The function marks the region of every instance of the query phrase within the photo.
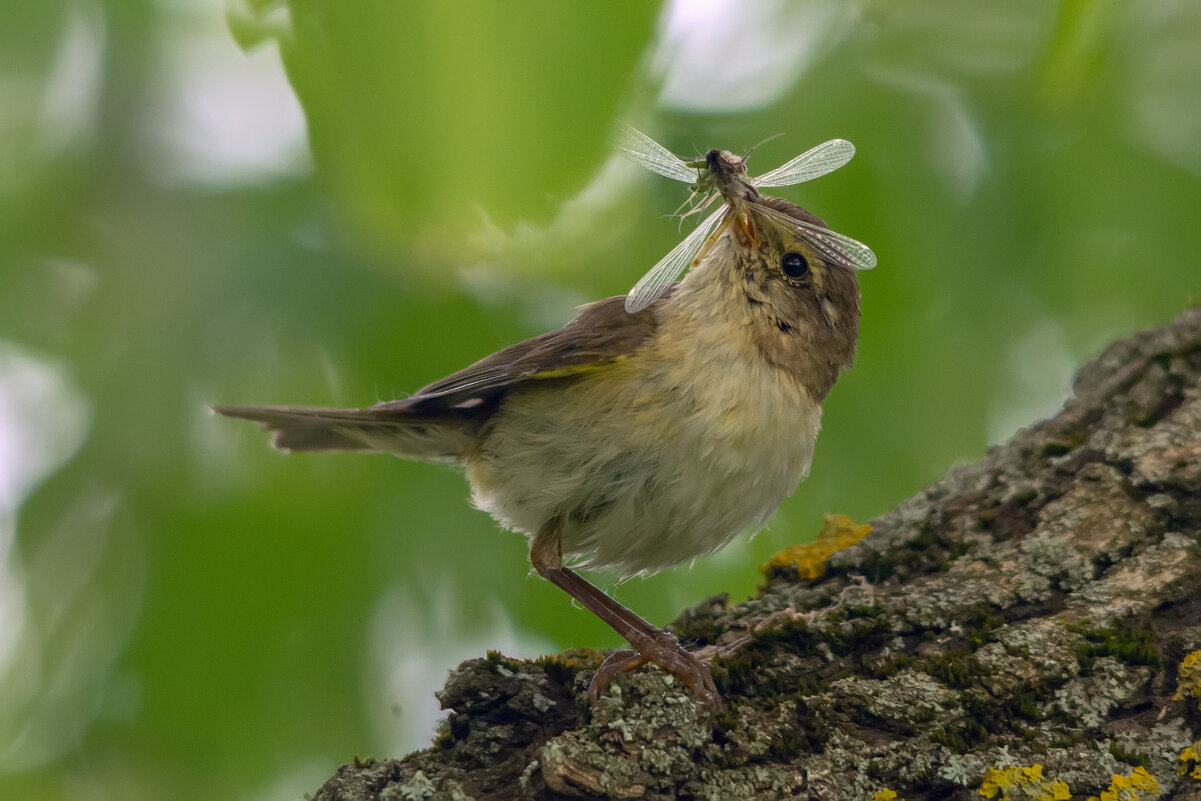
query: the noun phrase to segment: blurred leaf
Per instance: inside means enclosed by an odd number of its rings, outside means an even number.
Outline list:
[[[444,262],[464,253],[467,236],[481,227],[482,215],[506,227],[525,219],[545,222],[565,199],[580,189],[606,153],[613,119],[650,38],[657,9],[653,4],[630,1],[586,5],[547,0],[525,0],[513,3],[399,3],[394,0],[368,0],[352,4],[292,0],[293,38],[284,48],[285,65],[305,109],[318,167],[358,229],[385,252],[395,255],[415,249]]]
[[[239,46],[246,50],[250,50],[266,42],[274,40],[282,43],[291,42],[291,23],[290,14],[285,0],[225,0],[226,18],[231,34]]]

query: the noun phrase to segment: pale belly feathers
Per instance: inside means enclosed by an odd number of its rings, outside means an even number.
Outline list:
[[[692,350],[687,357],[661,342],[634,357],[552,389],[523,388],[507,398],[466,465],[475,504],[504,525],[532,536],[551,519],[559,519],[564,560],[581,567],[614,567],[624,575],[654,572],[718,549],[744,530],[757,530],[808,473],[820,424],[821,408],[794,380],[756,355],[737,331],[709,325],[680,342]]]

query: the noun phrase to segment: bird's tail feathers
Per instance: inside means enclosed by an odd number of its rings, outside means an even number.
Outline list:
[[[401,409],[353,409],[276,406],[213,406],[212,411],[225,416],[252,420],[273,433],[272,445],[279,450],[295,452],[347,450],[384,452],[410,459],[434,462],[455,462],[469,450],[473,440],[472,427],[464,421],[430,419],[427,415]]]

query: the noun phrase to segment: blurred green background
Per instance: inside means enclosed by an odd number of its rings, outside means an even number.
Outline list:
[[[875,249],[881,266],[862,276],[864,318],[858,363],[831,394],[812,476],[758,537],[654,579],[600,583],[658,624],[715,592],[745,598],[771,552],[813,536],[825,511],[869,519],[1058,406],[1074,369],[1113,337],[1163,322],[1198,299],[1201,232],[1201,5],[1192,0],[966,3],[962,0],[624,3],[259,0],[19,0],[6,4],[0,37],[0,797],[31,799],[295,799],[355,754],[394,755],[427,742],[437,713],[432,694],[456,662],[494,647],[522,657],[573,646],[617,646],[617,637],[528,570],[524,541],[469,507],[464,481],[452,471],[369,455],[277,455],[251,425],[209,416],[208,402],[364,405],[397,397],[500,347],[568,321],[578,303],[625,291],[682,236],[670,214],[686,189],[611,157],[612,126],[629,120],[686,156],[714,146],[739,150],[782,131],[754,154],[752,173],[765,171],[826,138],[848,137],[860,154],[839,172],[783,193]]]

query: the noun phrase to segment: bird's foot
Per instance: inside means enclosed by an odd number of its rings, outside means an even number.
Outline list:
[[[658,630],[651,635],[640,637],[635,649],[616,650],[610,653],[598,669],[589,686],[589,695],[592,702],[597,703],[600,695],[616,675],[630,671],[649,663],[655,664],[677,677],[696,694],[704,707],[711,712],[720,711],[722,704],[721,697],[714,682],[709,664],[684,648],[674,636],[666,631]]]

